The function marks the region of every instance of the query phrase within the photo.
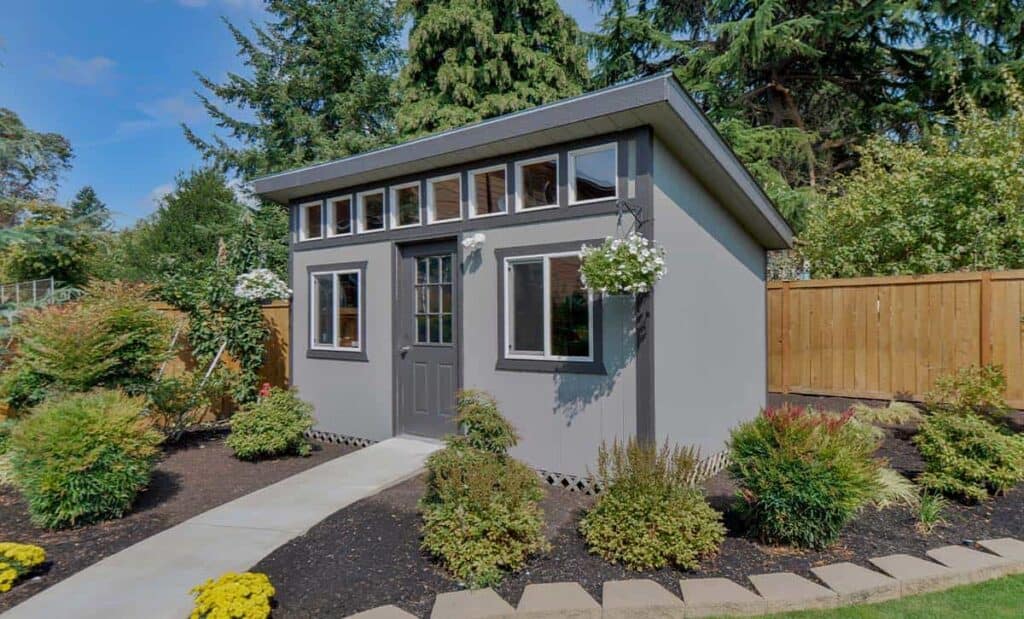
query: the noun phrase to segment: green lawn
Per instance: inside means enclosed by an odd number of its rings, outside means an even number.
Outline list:
[[[777,618],[810,619],[866,619],[913,618],[980,617],[986,619],[1015,618],[1024,617],[1024,575],[1018,575],[975,585],[960,587],[941,592],[911,597],[879,604],[847,607],[829,611],[811,611],[773,615]]]

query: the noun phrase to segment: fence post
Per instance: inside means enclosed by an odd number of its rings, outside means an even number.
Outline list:
[[[780,310],[782,314],[781,319],[781,371],[782,393],[789,394],[789,350],[790,346],[789,341],[789,310],[790,282],[786,281],[782,283],[781,294]]]
[[[991,323],[992,305],[992,274],[989,270],[981,274],[980,295],[980,327],[979,331],[980,357],[980,365],[987,365],[991,363],[992,351]]]

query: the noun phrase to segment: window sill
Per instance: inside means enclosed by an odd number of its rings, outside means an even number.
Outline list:
[[[346,351],[310,348],[307,349],[306,358],[311,359],[321,359],[336,360],[368,362],[368,358],[365,351]]]
[[[511,371],[545,373],[585,374],[598,375],[608,375],[602,361],[574,361],[531,359],[514,359],[502,358],[497,361],[495,369],[499,371]]]

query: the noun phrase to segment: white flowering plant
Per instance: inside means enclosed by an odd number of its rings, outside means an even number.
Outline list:
[[[263,268],[258,268],[238,276],[234,292],[236,296],[244,299],[260,301],[265,300],[287,298],[291,296],[292,292],[282,280],[270,270]]]
[[[581,277],[583,285],[593,291],[608,295],[613,295],[646,293],[653,289],[654,284],[667,273],[664,257],[665,249],[633,231],[622,239],[607,237],[601,246],[583,246],[581,250],[582,261],[581,268]]]

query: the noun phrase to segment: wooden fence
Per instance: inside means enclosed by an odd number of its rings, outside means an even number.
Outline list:
[[[920,400],[938,377],[966,365],[994,363],[1002,365],[1007,376],[1007,401],[1016,408],[1024,408],[1024,270],[768,283],[767,292],[769,342],[769,390],[774,392],[863,398]]]
[[[263,382],[282,387],[288,386],[290,380],[288,359],[289,339],[289,302],[286,300],[273,302],[262,306],[263,315],[270,329],[270,334],[268,339],[266,359],[260,373]],[[195,369],[196,363],[187,346],[179,346],[178,356],[169,362],[166,371],[170,377],[185,370]],[[159,304],[155,307],[169,315],[182,326],[187,326],[187,318],[179,311],[167,305]],[[224,360],[227,365],[235,365],[234,360],[229,357]]]

